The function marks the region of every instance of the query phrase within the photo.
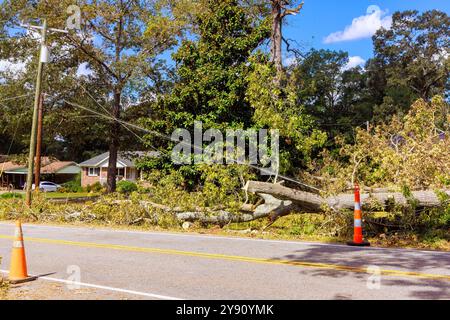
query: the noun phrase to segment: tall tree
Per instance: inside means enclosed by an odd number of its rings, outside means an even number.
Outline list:
[[[170,34],[165,28],[162,32],[158,32],[153,23],[163,14],[157,10],[157,2],[148,0],[134,1],[129,0],[109,1],[82,1],[81,10],[84,14],[84,33],[68,37],[71,43],[88,57],[91,63],[96,64],[102,69],[103,76],[110,91],[112,100],[111,112],[112,118],[121,119],[123,94],[134,79],[150,77],[154,72],[153,68],[156,57],[168,48],[175,44],[174,34]],[[121,129],[121,125],[117,120],[110,124],[109,141],[109,151],[110,155],[108,168],[107,187],[108,192],[115,192],[116,182],[116,166]],[[146,32],[149,25],[152,32]]]
[[[450,17],[444,12],[433,10],[420,14],[416,11],[397,12],[393,14],[392,25],[389,30],[379,29],[373,38],[375,53],[375,57],[368,69],[371,86],[374,85],[379,97],[380,88],[383,88],[384,99],[379,112],[391,114],[397,110],[396,105],[402,106],[400,111],[406,113],[412,101],[419,97],[428,101],[432,96],[439,94],[448,96],[450,87],[450,62],[449,58],[450,50]]]
[[[346,133],[349,139],[353,136],[352,126],[360,126],[363,122],[371,119],[372,109],[366,83],[367,77],[362,68],[358,67],[349,69],[346,67],[349,61],[348,53],[340,51],[318,50],[313,50],[305,54],[304,59],[300,60],[292,68],[299,103],[305,106],[306,112],[314,117],[319,128],[327,132],[330,139],[334,138],[337,134]]]
[[[173,57],[176,63],[176,80],[173,90],[165,101],[167,109],[174,119],[179,119],[179,125],[190,126],[193,120],[201,120],[207,125],[213,125],[222,124],[227,125],[244,124],[248,125],[251,116],[248,104],[245,100],[246,83],[245,76],[249,71],[248,60],[252,53],[269,35],[269,28],[265,21],[256,24],[236,0],[210,0],[204,2],[203,10],[197,16],[195,20],[198,40],[185,39]]]
[[[296,6],[295,0],[270,0],[271,6],[272,33],[271,34],[271,59],[275,64],[278,73],[280,74],[283,70],[282,57],[282,46],[284,38],[282,32],[282,26],[286,17],[290,15],[295,15],[299,13],[305,3],[302,2]]]
[[[62,36],[50,38],[49,43],[56,42],[65,49],[66,54],[79,63],[85,61],[97,76],[97,87],[102,88],[102,97],[95,96],[96,104],[102,104],[103,112],[116,120],[110,122],[107,135],[110,154],[108,170],[107,186],[108,192],[114,192],[116,184],[116,164],[118,150],[122,133],[120,121],[124,108],[124,101],[132,101],[136,103],[152,97],[153,92],[154,76],[157,71],[157,58],[159,54],[176,43],[176,32],[174,28],[167,29],[160,21],[164,15],[157,1],[145,0],[121,0],[117,1],[99,0],[92,1],[84,0],[76,2],[82,14],[82,21],[81,30]],[[38,17],[48,19],[51,27],[64,28],[68,15],[66,11],[72,1],[64,0],[60,1],[50,0],[33,3],[26,1],[8,1],[2,4],[3,9],[14,8],[8,20],[16,22]],[[57,78],[60,74],[49,72],[48,76]],[[14,47],[9,46],[9,51]],[[58,58],[64,60],[64,56]]]

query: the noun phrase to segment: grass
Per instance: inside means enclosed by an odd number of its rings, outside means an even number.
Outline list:
[[[0,194],[0,199],[9,199],[20,198],[24,198],[24,194],[15,192],[10,193],[9,191],[8,193],[4,193]]]
[[[73,199],[77,198],[94,197],[99,195],[96,193],[81,192],[75,193],[70,193],[52,192],[48,192],[46,193],[42,193],[46,199]],[[6,193],[0,194],[0,199],[21,199],[25,198],[25,194],[23,193],[14,192],[10,193]]]
[[[98,194],[94,193],[83,192],[73,193],[66,193],[54,192],[50,192],[48,193],[44,193],[46,199],[64,199],[71,198],[69,199],[78,198],[91,197],[98,196]]]

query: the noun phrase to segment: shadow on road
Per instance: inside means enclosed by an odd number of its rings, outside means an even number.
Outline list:
[[[347,266],[365,269],[370,266],[375,266],[385,270],[392,270],[409,271],[421,273],[450,275],[450,253],[440,253],[420,251],[404,250],[389,250],[357,249],[344,246],[332,246],[312,245],[307,248],[301,250],[297,250],[292,254],[271,258],[275,260],[287,260],[295,262],[309,262],[343,266]],[[411,298],[422,299],[450,299],[450,280],[445,280],[429,279],[416,277],[381,275],[381,284],[384,288],[389,287],[408,287]],[[299,272],[305,275],[321,277],[340,278],[345,273],[347,277],[357,280],[366,282],[370,275],[369,273],[357,272],[352,272],[330,269],[310,268],[304,268]],[[347,299],[350,297],[344,296],[337,296],[336,299]]]

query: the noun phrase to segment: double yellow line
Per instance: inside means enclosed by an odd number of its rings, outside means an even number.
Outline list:
[[[264,264],[279,265],[283,265],[313,268],[362,273],[372,273],[366,268],[332,264],[287,260],[269,259],[252,257],[217,254],[177,250],[120,245],[73,241],[41,238],[25,237],[24,240],[33,242],[81,247],[137,252],[161,254],[187,256],[209,259],[213,259],[235,261]],[[450,281],[450,275],[432,274],[417,272],[394,270],[388,270],[380,269],[379,274],[384,275],[439,280],[445,280]],[[5,235],[0,235],[0,239],[13,239],[13,236]]]

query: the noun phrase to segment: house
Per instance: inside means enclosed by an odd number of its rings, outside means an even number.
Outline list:
[[[48,157],[41,157],[41,164],[40,177],[41,181],[46,180],[61,184],[74,179],[76,175],[82,171],[75,162],[69,161],[60,161],[56,159]],[[12,186],[16,189],[22,189],[25,183],[27,178],[28,167],[25,164],[17,163],[13,161],[8,161],[6,162],[0,163],[0,187],[7,187]]]
[[[79,165],[82,169],[81,185],[84,187],[94,184],[98,182],[103,185],[107,183],[107,174],[109,163],[109,152],[106,152],[83,162]],[[156,157],[160,154],[157,152],[147,152],[137,151],[131,152],[119,152],[116,165],[117,169],[117,173],[116,178],[119,182],[121,180],[136,181],[141,179],[141,171],[137,169],[135,160],[140,157],[144,156],[151,157]]]

